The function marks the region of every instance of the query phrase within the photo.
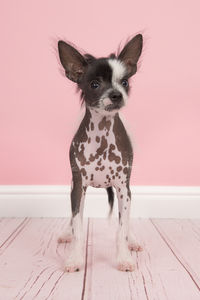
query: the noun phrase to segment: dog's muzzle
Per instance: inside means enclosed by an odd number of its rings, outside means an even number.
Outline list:
[[[106,111],[110,111],[119,109],[124,105],[123,101],[123,97],[121,93],[122,92],[120,92],[116,90],[115,90],[111,92],[110,93],[108,96],[112,103],[106,106],[105,109]]]

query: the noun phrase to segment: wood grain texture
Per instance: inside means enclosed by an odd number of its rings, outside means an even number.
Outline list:
[[[26,225],[28,221],[28,219],[26,218],[16,219],[18,218],[1,218],[0,221],[0,254],[1,256],[6,249],[14,240],[23,229]]]
[[[144,250],[140,255],[134,253],[137,267],[134,273],[130,273],[133,280],[132,290],[134,294],[137,289],[137,293],[133,299],[166,299],[175,300],[179,299],[186,300],[191,299],[196,300],[200,298],[200,294],[198,289],[191,278],[180,263],[160,236],[152,224],[149,220],[134,220],[133,225],[134,231],[140,240]],[[146,298],[141,294],[142,289],[142,285],[145,292]]]
[[[200,257],[200,220],[170,220],[158,219],[154,220],[142,219],[135,219],[131,221],[131,226],[139,243],[144,247],[143,252],[132,253],[135,264],[135,271],[131,273],[118,271],[116,267],[116,249],[115,240],[118,220],[92,219],[84,223],[86,246],[86,265],[80,272],[70,273],[64,273],[64,261],[68,253],[68,244],[57,244],[57,238],[67,225],[68,219],[12,219],[0,219],[0,300],[24,299],[29,300],[35,299],[42,300],[48,299],[59,300],[74,300],[81,299],[96,300],[100,299],[135,300],[189,300],[200,300],[200,294],[200,269],[199,265]]]
[[[67,255],[68,244],[58,244],[57,239],[60,232],[62,232],[67,223],[66,219],[29,219],[29,221],[24,229],[19,233],[17,238],[10,244],[1,256],[0,265],[0,299],[23,299],[27,300],[34,299],[59,299],[63,299],[63,295],[67,295],[67,299],[81,299],[84,271],[85,270],[72,274],[64,273],[64,260]]]
[[[191,278],[163,240],[149,220],[134,220],[132,226],[140,244],[144,247],[144,252],[132,253],[136,268],[134,272],[130,273],[124,273],[117,270],[116,264],[115,234],[117,227],[116,222],[112,222],[109,227],[107,220],[96,220],[91,223],[89,232],[88,255],[88,266],[85,293],[85,299],[135,299],[139,300],[148,299],[157,299],[155,300],[166,299],[175,300],[179,299],[186,300],[191,299],[195,300],[199,299],[200,295],[199,291]]]
[[[97,219],[91,219],[90,224],[89,230],[88,249],[88,258],[86,284],[85,288],[84,299],[130,299],[131,293],[130,293],[128,273],[118,271],[116,263],[116,251],[115,240],[117,225],[117,221],[109,223],[107,220]]]
[[[187,220],[173,219],[167,220],[163,219],[158,219],[156,220],[152,220],[152,223],[163,239],[168,245],[171,250],[179,261],[183,266],[200,291],[200,221],[194,220]]]

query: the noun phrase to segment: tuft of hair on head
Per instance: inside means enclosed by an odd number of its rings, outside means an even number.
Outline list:
[[[109,58],[113,59],[117,58],[116,57],[115,53],[111,53],[109,56]]]

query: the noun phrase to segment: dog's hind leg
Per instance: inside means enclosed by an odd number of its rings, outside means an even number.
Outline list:
[[[110,207],[109,216],[111,216],[113,210],[114,200],[114,195],[113,188],[111,187],[110,187],[106,188],[106,189],[108,196],[108,200]]]
[[[138,252],[139,251],[143,251],[143,249],[141,245],[137,243],[135,236],[134,237],[133,232],[132,234],[130,230],[129,232],[128,239],[128,246],[129,250]]]
[[[73,236],[72,231],[72,223],[70,220],[70,222],[67,226],[67,227],[63,232],[60,236],[59,234],[58,241],[58,243],[65,243],[69,242],[68,243],[72,241]]]

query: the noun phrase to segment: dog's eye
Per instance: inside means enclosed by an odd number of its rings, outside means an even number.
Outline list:
[[[100,83],[96,80],[92,80],[90,83],[90,87],[93,89],[97,89],[100,85]]]
[[[128,80],[127,79],[123,79],[122,81],[122,85],[125,87],[128,87],[129,85]]]

